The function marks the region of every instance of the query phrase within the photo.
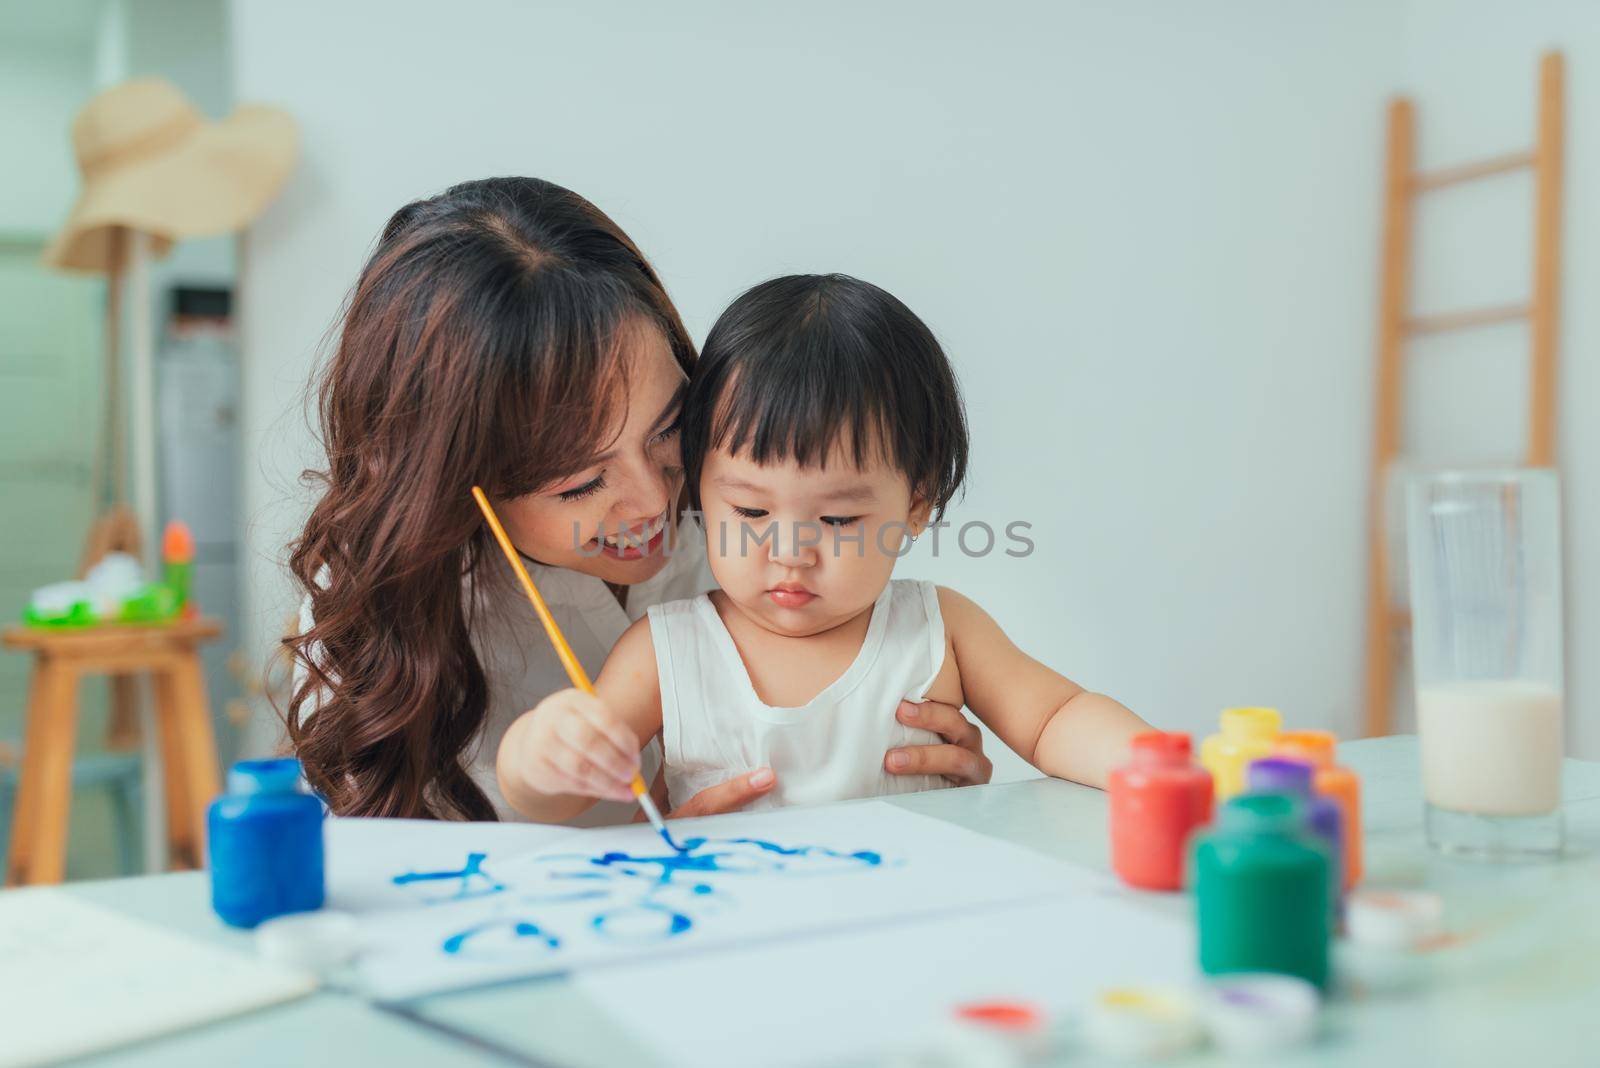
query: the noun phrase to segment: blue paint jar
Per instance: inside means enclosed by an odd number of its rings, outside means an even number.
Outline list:
[[[297,759],[239,761],[227,774],[227,792],[211,805],[208,812],[208,841],[214,910],[230,926],[250,928],[278,915],[319,909],[324,903],[323,805],[319,799],[301,788],[302,770]]]

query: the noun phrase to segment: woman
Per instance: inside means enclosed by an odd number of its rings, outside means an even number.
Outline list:
[[[468,489],[484,487],[580,660],[595,674],[620,634],[652,605],[712,588],[701,537],[676,535],[684,501],[675,412],[696,353],[680,318],[643,255],[613,221],[575,193],[538,179],[508,178],[466,183],[400,209],[388,223],[350,298],[337,350],[320,383],[320,415],[328,459],[320,497],[291,553],[291,571],[307,593],[300,632],[285,641],[297,664],[297,683],[286,714],[290,737],[312,783],[342,815],[487,819],[511,816],[494,779],[494,754],[509,723],[568,681],[485,530]],[[895,774],[941,774],[961,783],[986,782],[991,770],[977,731],[957,709],[929,702],[896,713],[948,741],[886,753],[885,768]],[[771,769],[758,769],[701,792],[673,813],[683,817],[735,809],[774,786]],[[621,822],[633,814],[621,801],[594,806],[584,823]],[[575,792],[591,786],[595,769],[576,762],[565,770]],[[657,777],[659,753],[645,754],[644,777]]]

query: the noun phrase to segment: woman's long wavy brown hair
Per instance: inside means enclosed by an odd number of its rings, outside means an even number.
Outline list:
[[[653,269],[627,235],[594,205],[562,187],[529,177],[468,182],[404,207],[389,220],[348,301],[336,350],[319,381],[317,398],[328,469],[306,473],[323,491],[291,551],[289,568],[309,599],[313,623],[283,642],[302,671],[285,713],[289,736],[310,782],[341,815],[494,819],[494,808],[466,770],[464,758],[484,725],[489,687],[471,640],[474,569],[494,559],[469,490],[475,483],[500,500],[527,494],[579,469],[598,451],[624,396],[622,343],[640,321],[660,328],[686,371],[695,359],[692,342]]]

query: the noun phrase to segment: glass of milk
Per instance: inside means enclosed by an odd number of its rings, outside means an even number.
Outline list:
[[[1559,482],[1553,469],[1440,472],[1416,477],[1408,492],[1408,547],[1414,668],[1428,839],[1440,851],[1496,859],[1515,859],[1559,854],[1562,848],[1561,783],[1564,690]]]

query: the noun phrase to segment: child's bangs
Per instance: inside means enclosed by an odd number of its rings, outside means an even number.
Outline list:
[[[709,436],[710,447],[749,457],[758,464],[793,462],[803,467],[820,468],[845,461],[860,469],[875,460],[896,464],[891,418],[879,390],[846,376],[816,376],[816,366],[799,361],[785,368],[792,373],[773,375],[764,367],[760,377],[738,373],[729,379],[715,405]]]
[[[938,514],[959,489],[966,471],[967,435],[959,389],[948,361],[927,326],[891,295],[859,279],[837,275],[788,275],[759,284],[738,297],[720,317],[709,334],[684,405],[683,454],[693,500],[707,452],[719,449],[765,464],[789,461],[814,469],[847,462],[859,469],[879,460],[903,473],[915,494],[930,503]]]

